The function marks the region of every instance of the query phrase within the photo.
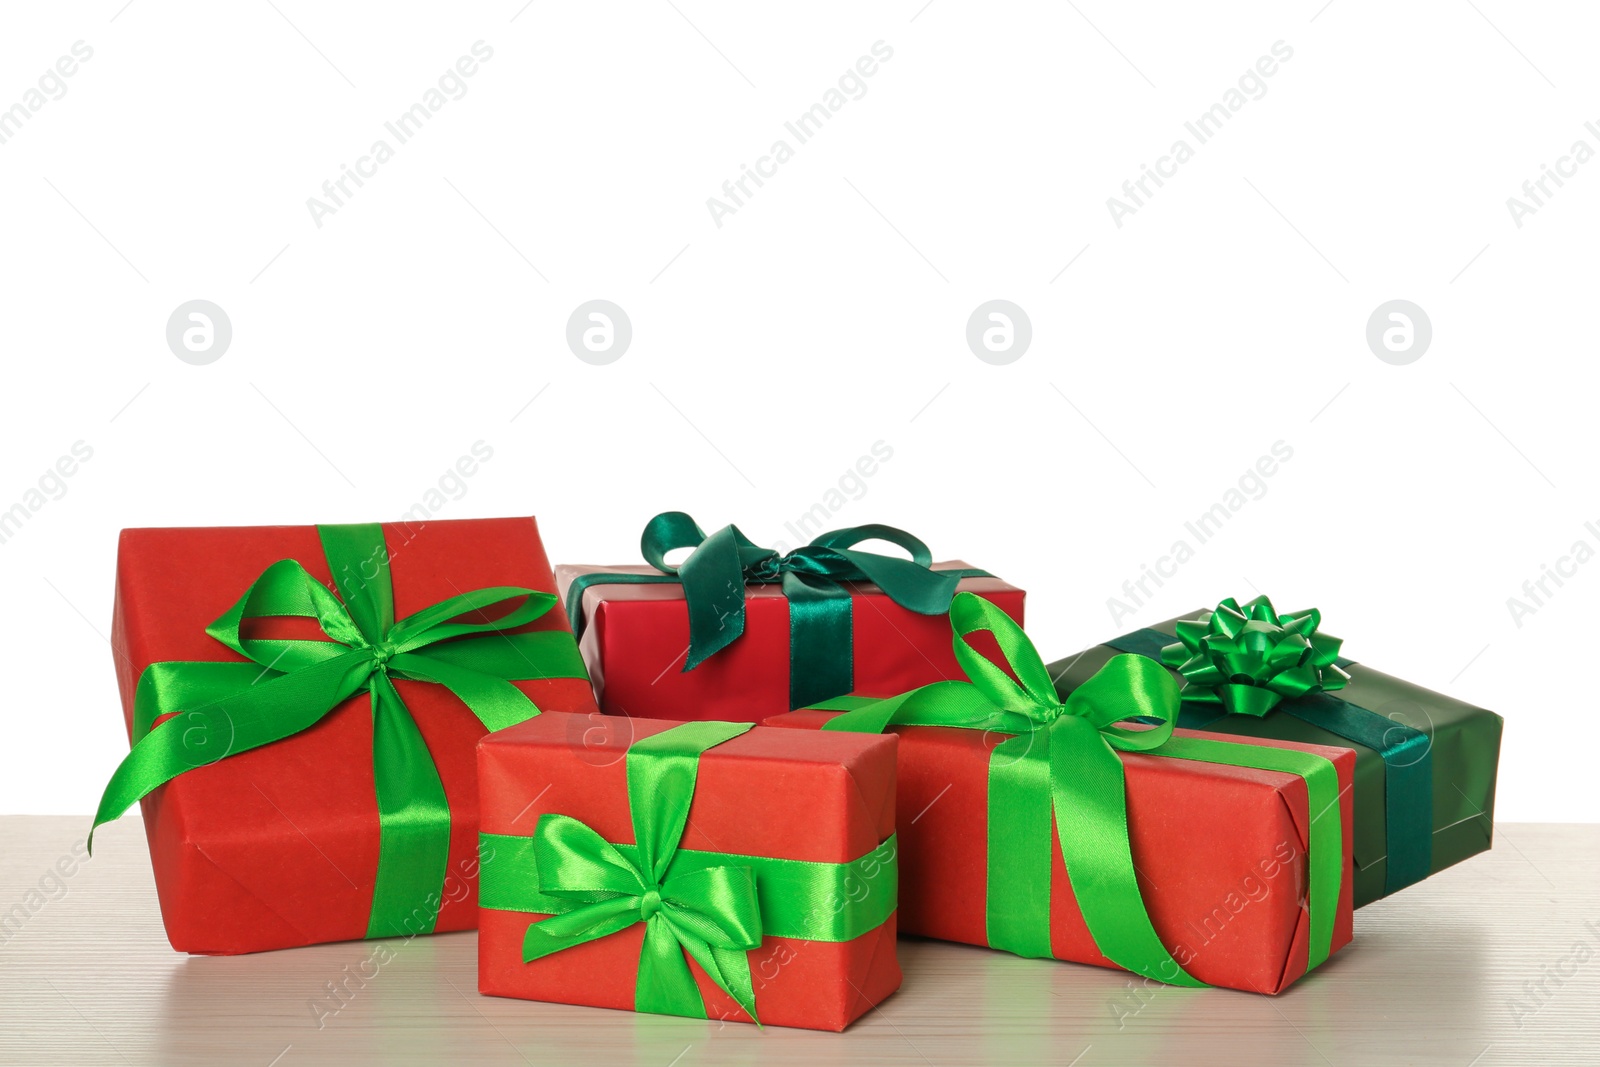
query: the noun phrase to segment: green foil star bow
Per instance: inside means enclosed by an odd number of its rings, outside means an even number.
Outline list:
[[[1183,700],[1201,703],[1220,703],[1227,712],[1262,717],[1285,699],[1344,688],[1350,677],[1337,663],[1342,640],[1319,631],[1321,616],[1317,608],[1279,616],[1266,596],[1258,596],[1242,606],[1233,598],[1224,599],[1213,612],[1175,624],[1178,642],[1161,648],[1161,661],[1184,676]]]
[[[636,846],[626,854],[584,823],[563,814],[541,816],[532,841],[539,891],[559,912],[527,927],[522,958],[526,963],[616,933],[642,921],[646,927],[639,963],[635,997],[637,1011],[705,1018],[707,1010],[686,960],[685,952],[758,1023],[748,951],[761,946],[763,931],[754,873],[749,866],[691,866],[676,872],[674,863],[695,789],[699,758],[702,752],[751,728],[749,723],[690,722],[632,744],[626,758],[629,801]]]

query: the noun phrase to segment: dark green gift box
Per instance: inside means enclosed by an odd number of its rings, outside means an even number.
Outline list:
[[[1502,717],[1338,656],[1339,640],[1317,632],[1320,616],[1314,611],[1279,617],[1264,596],[1242,606],[1227,600],[1214,612],[1200,611],[1116,638],[1048,667],[1063,698],[1120,652],[1139,653],[1164,662],[1184,686],[1179,726],[1222,733],[1351,748],[1358,755],[1354,786],[1354,904],[1363,906],[1491,847],[1496,769],[1502,729]]]

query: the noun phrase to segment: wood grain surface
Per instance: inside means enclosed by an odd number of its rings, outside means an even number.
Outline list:
[[[1600,1065],[1600,826],[1513,825],[1498,827],[1495,850],[1356,914],[1356,942],[1276,999],[1221,990],[1135,989],[1127,975],[1084,966],[1022,959],[967,946],[908,940],[899,945],[906,981],[899,992],[843,1035],[713,1023],[482,997],[475,992],[475,933],[340,944],[229,958],[186,957],[170,950],[161,927],[141,824],[132,817],[102,829],[92,861],[72,861],[90,820],[76,817],[0,817],[0,1063],[292,1067],[315,1064],[627,1065],[866,1064],[1254,1065]],[[336,1001],[328,989],[350,975],[353,994]]]

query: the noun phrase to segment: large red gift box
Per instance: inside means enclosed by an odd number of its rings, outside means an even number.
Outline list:
[[[582,592],[582,618],[586,621],[579,642],[604,713],[677,720],[759,721],[790,710],[790,606],[778,584],[748,584],[745,588],[746,622],[741,637],[691,670],[685,671],[690,635],[689,615],[681,585],[596,584]],[[896,693],[937,681],[963,678],[952,651],[948,616],[919,614],[897,604],[870,582],[843,582],[852,598],[854,693],[877,695]],[[993,576],[961,578],[957,590],[972,592],[998,605],[1020,624],[1023,620],[1025,592]],[[660,573],[647,566],[561,565],[555,576],[564,598],[576,577],[598,571],[643,575]],[[933,563],[934,571],[972,569],[964,562]]]
[[[1270,994],[1280,992],[1306,971],[1310,933],[1306,901],[1310,821],[1321,813],[1309,810],[1306,781],[1295,774],[1166,757],[1154,753],[1122,752],[1132,859],[1151,924],[1165,947],[1193,977],[1208,984]],[[893,726],[899,737],[898,795],[901,884],[900,928],[904,933],[985,946],[988,804],[991,751],[1010,734],[934,726]],[[1053,846],[1050,911],[1051,954],[1059,959],[1115,968],[1097,949],[1072,891],[1060,848]],[[1253,739],[1252,744],[1314,753],[1331,761],[1338,773],[1344,868],[1330,952],[1351,941],[1351,784],[1356,756],[1348,749]],[[806,709],[768,719],[768,726],[817,730],[838,712]],[[1240,739],[1176,729],[1173,738]]]
[[[186,771],[141,801],[163,919],[173,948],[193,953],[231,954],[358,938],[366,936],[379,856],[379,821],[375,797],[373,719],[366,693],[359,693],[302,733]],[[295,559],[328,588],[334,587],[316,526],[128,529],[120,539],[112,644],[127,725],[132,732],[136,685],[148,665],[168,661],[246,662],[205,632],[271,564]],[[554,593],[554,579],[532,517],[383,525],[397,618],[470,590],[509,585]],[[445,686],[398,679],[394,683],[418,727],[441,777],[451,814],[449,860],[434,930],[470,929],[476,925],[477,788],[474,752],[485,727]],[[511,682],[543,710],[597,713],[589,683],[580,677]],[[528,630],[571,631],[558,606],[527,626]],[[284,618],[281,637],[322,638],[308,620]]]
[[[840,1031],[899,987],[901,976],[895,953],[895,739],[888,736],[816,732],[808,735],[746,726],[747,731],[702,753],[678,856],[706,852],[788,860],[840,866],[839,899],[799,900],[800,893],[755,875],[767,932],[759,947],[748,952],[757,1014],[762,1024]],[[518,895],[541,886],[524,851],[544,816],[567,815],[586,824],[608,843],[636,844],[627,772],[629,746],[686,724],[656,720],[548,714],[487,736],[479,745],[483,907],[479,924],[479,990],[486,995],[635,1010],[644,922],[526,963],[523,944],[530,927],[547,916],[512,909]],[[851,903],[873,902],[875,926],[846,941],[807,940],[772,932],[781,911],[838,911]],[[750,1021],[750,1017],[692,961],[692,974],[709,1020]]]

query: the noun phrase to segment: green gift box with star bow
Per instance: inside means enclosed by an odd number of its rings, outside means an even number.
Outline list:
[[[1315,608],[1281,615],[1264,595],[1242,604],[1230,597],[1216,607],[1133,631],[1048,666],[1062,696],[1080,687],[1118,653],[1140,654],[1162,662],[1182,685],[1179,726],[1213,732],[1351,748],[1357,755],[1354,795],[1355,907],[1373,902],[1491,847],[1494,795],[1502,722],[1499,715],[1381,672],[1342,655],[1342,640],[1321,630],[1322,616]]]

